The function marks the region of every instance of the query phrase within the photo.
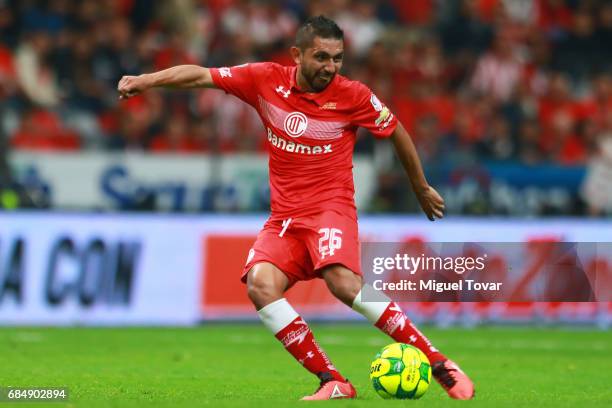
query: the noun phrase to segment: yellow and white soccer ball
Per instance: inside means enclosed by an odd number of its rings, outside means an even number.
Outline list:
[[[371,365],[370,372],[370,378],[374,388],[381,397],[387,399],[418,399],[426,392],[429,386],[432,374],[430,362],[423,352],[413,346],[402,343],[393,343],[383,348],[376,356]]]

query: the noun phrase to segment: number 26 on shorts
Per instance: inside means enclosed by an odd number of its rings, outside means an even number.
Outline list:
[[[341,249],[342,245],[342,230],[335,228],[322,228],[318,231],[321,236],[319,239],[319,252],[322,259],[323,259],[328,255],[332,257],[337,249]]]

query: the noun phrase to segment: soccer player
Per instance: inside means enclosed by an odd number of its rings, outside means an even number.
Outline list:
[[[322,277],[335,297],[364,316],[396,341],[414,345],[425,353],[432,364],[432,374],[453,399],[471,399],[475,393],[472,382],[457,366],[433,346],[430,342],[410,321],[394,301],[368,302],[362,299],[362,277],[352,170],[352,154],[358,127],[363,127],[379,138],[390,138],[409,177],[413,189],[425,214],[432,221],[443,216],[444,200],[427,182],[411,138],[390,110],[362,83],[349,80],[339,74],[343,60],[343,32],[332,20],[319,16],[308,19],[297,31],[295,45],[289,50],[297,66],[289,67],[271,63],[251,63],[232,67],[208,68],[191,65],[176,66],[156,73],[122,77],[118,85],[119,98],[127,98],[154,87],[187,88],[217,88],[236,96],[256,109],[267,131],[271,196],[271,213],[248,255],[242,277],[247,286],[248,294],[265,326],[269,328],[290,354],[321,381],[319,388],[303,400],[320,400],[357,397],[354,387],[334,366],[315,340],[309,327],[283,296],[285,291],[299,281]]]

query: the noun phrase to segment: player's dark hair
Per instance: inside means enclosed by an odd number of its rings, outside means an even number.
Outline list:
[[[303,51],[312,45],[314,38],[317,37],[328,39],[333,39],[344,40],[344,34],[342,30],[334,21],[322,15],[313,17],[309,18],[301,25],[296,34],[296,46]]]

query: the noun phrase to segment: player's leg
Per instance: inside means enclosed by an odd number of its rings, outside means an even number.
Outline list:
[[[262,309],[266,306],[283,298],[285,292],[289,287],[289,277],[271,263],[261,262],[253,266],[248,273],[246,282],[247,286],[247,293],[250,300],[258,311]]]
[[[360,260],[360,247],[358,229],[356,218],[333,211],[327,211],[313,221],[312,233],[307,238],[308,249],[316,270],[320,273],[333,295],[347,305],[365,316],[380,329],[399,342],[413,344],[424,352],[433,363],[446,359],[408,319],[397,305],[389,300],[382,302],[361,302],[361,295],[362,282]]]
[[[325,353],[318,345],[310,328],[283,296],[285,291],[290,285],[289,279],[285,273],[271,263],[263,262],[254,265],[247,274],[247,285],[248,295],[255,306],[262,321],[281,343],[289,353],[309,371],[317,376],[323,385],[329,383],[332,387],[326,398],[321,399],[348,397],[355,393],[352,387],[333,365]],[[337,389],[333,388],[335,384]]]
[[[332,264],[321,269],[321,274],[333,295],[344,303],[370,320],[375,326],[398,342],[414,345],[425,353],[432,364],[432,369],[434,376],[452,398],[461,399],[469,399],[473,397],[474,389],[472,382],[459,368],[456,364],[449,360],[434,347],[429,340],[416,327],[408,318],[397,304],[389,299],[383,302],[367,302],[362,299],[362,277],[340,264]]]
[[[447,359],[431,343],[410,321],[395,302],[388,300],[384,302],[362,302],[362,277],[340,264],[334,264],[323,268],[321,273],[328,287],[334,296],[350,307],[367,318],[378,328],[397,341],[413,345],[422,350],[427,356],[432,364]]]

